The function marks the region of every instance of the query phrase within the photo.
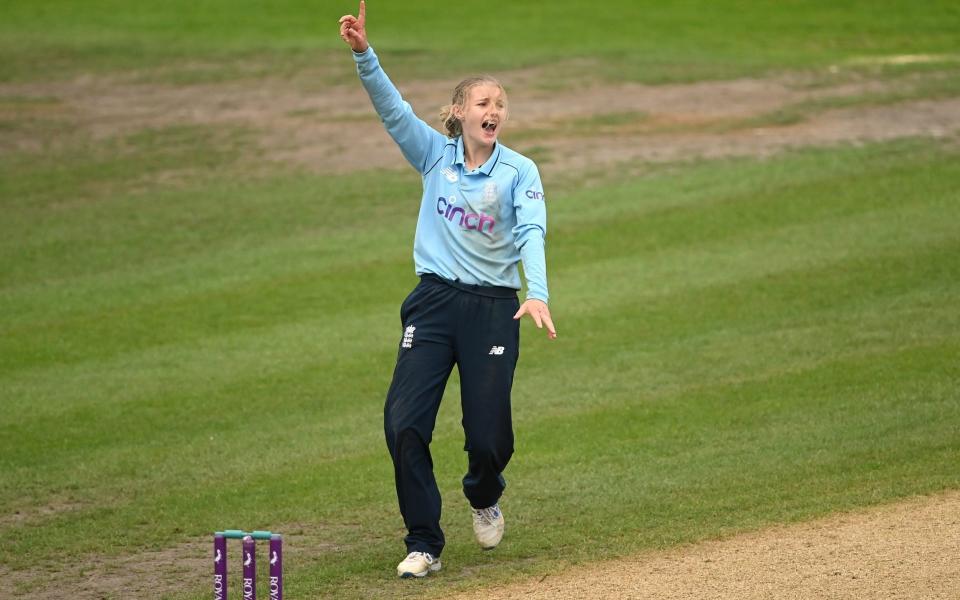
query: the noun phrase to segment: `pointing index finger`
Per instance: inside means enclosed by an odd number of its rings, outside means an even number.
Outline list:
[[[364,27],[365,23],[365,1],[361,0],[360,2],[358,19],[360,27]]]
[[[546,325],[550,338],[556,338],[556,329],[549,314],[544,314],[543,317],[544,324]]]

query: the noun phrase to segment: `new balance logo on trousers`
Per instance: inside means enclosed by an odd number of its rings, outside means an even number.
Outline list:
[[[503,355],[504,351],[504,347],[502,346],[493,346],[490,350],[488,355]]]

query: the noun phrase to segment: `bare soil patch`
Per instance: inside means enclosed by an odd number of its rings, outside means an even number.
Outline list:
[[[839,514],[811,522],[776,526],[722,540],[709,541],[666,551],[650,551],[613,561],[573,565],[564,571],[503,586],[495,586],[456,596],[457,600],[600,598],[609,599],[704,599],[729,600],[825,598],[834,599],[954,599],[960,597],[960,491],[952,491],[866,510]],[[143,551],[119,557],[98,556],[64,557],[66,563],[39,565],[27,572],[12,572],[0,566],[0,574],[14,597],[48,600],[61,598],[84,599],[159,597],[174,590],[202,589],[210,577],[211,540],[194,540],[167,549]],[[300,555],[300,563],[321,561],[324,553],[350,550],[329,544],[330,531],[311,526],[286,526],[285,549],[289,561]]]
[[[863,511],[840,514],[808,523],[775,527],[718,541],[710,541],[665,552],[648,552],[618,560],[573,566],[562,572],[535,579],[458,596],[458,600],[594,598],[617,599],[809,599],[960,599],[960,492],[955,491]]]
[[[81,502],[66,498],[49,499],[46,504],[33,506],[29,505],[12,509],[10,513],[0,514],[0,528],[11,526],[19,526],[25,524],[31,524],[51,518],[63,513],[81,510],[85,505]]]
[[[159,550],[144,550],[120,556],[101,554],[65,557],[60,561],[39,565],[27,571],[12,572],[0,564],[0,576],[15,598],[29,598],[33,600],[51,600],[67,598],[74,600],[98,600],[116,598],[156,598],[201,589],[210,584],[212,573],[212,534],[207,540],[192,540]],[[288,524],[277,530],[287,532],[284,538],[284,552],[290,559],[301,565],[321,560],[326,553],[345,551],[340,546],[330,543],[332,529],[314,524],[303,526]],[[239,589],[240,542],[234,540],[228,543],[229,588]],[[258,560],[262,566],[267,560],[267,544],[261,541],[257,544]]]
[[[503,141],[521,151],[534,151],[546,176],[634,162],[656,162],[725,156],[763,156],[790,147],[892,139],[907,136],[952,136],[960,132],[960,99],[951,97],[816,111],[796,122],[764,124],[763,117],[786,107],[824,99],[854,99],[865,95],[891,93],[946,74],[934,72],[893,79],[843,78],[785,75],[769,78],[662,85],[585,83],[573,88],[545,90],[548,75],[532,69],[501,74],[510,94],[512,114]],[[341,173],[374,168],[404,168],[404,161],[383,130],[358,82],[342,85],[320,85],[303,77],[181,85],[148,83],[87,76],[66,82],[0,85],[0,122],[10,124],[0,147],[0,156],[9,151],[43,151],[75,136],[103,140],[151,129],[188,125],[240,128],[254,132],[248,148],[240,149],[251,161],[279,161],[322,173]],[[434,124],[456,81],[400,81],[401,91],[422,118]],[[748,120],[761,118],[755,126]]]
[[[764,157],[791,148],[835,145],[845,143],[877,142],[916,136],[941,138],[954,137],[960,130],[960,98],[939,100],[914,100],[891,105],[826,110],[802,122],[783,126],[768,125],[714,132],[688,128],[684,131],[627,133],[614,137],[589,137],[556,139],[549,144],[550,156],[559,157],[548,166],[548,172],[564,172],[570,170],[600,169],[608,165],[649,162],[669,162],[695,159],[746,156]]]

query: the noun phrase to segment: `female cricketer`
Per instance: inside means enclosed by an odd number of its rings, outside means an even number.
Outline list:
[[[445,136],[417,117],[387,76],[367,40],[365,3],[361,0],[358,16],[346,15],[340,19],[340,36],[351,48],[362,83],[386,129],[408,161],[422,175],[423,191],[414,243],[415,270],[421,281],[400,306],[402,332],[396,365],[384,408],[385,439],[393,462],[399,506],[408,534],[405,538],[408,555],[396,568],[400,577],[422,577],[440,568],[445,539],[440,527],[441,503],[429,446],[445,385],[454,365],[459,369],[468,470],[462,481],[464,493],[472,508],[474,531],[481,548],[494,549],[503,537],[504,519],[498,503],[506,485],[502,474],[513,452],[511,389],[519,352],[519,319],[526,313],[554,339],[556,331],[549,312],[544,247],[547,214],[539,172],[531,160],[497,142],[508,115],[507,96],[501,84],[489,76],[466,79],[454,89],[452,103],[441,112]],[[518,299],[521,260],[529,294],[521,305]]]

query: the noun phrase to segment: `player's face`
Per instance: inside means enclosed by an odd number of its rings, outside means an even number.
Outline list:
[[[464,137],[474,143],[483,146],[493,146],[506,120],[507,112],[507,100],[500,86],[490,83],[481,83],[470,88],[467,95],[466,104],[463,110],[462,125]]]

